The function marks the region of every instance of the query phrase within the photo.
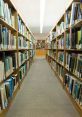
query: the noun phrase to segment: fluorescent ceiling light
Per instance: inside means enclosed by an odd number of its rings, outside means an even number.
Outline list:
[[[40,0],[40,33],[42,33],[43,29],[44,16],[45,8],[45,0]]]

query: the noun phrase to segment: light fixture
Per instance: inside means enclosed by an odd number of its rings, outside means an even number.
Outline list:
[[[45,0],[40,0],[40,33],[44,32],[43,31],[43,27],[44,19],[45,5]]]

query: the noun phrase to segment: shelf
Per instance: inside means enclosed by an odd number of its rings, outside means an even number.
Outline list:
[[[56,41],[56,38],[58,37],[56,37],[52,39],[52,41]]]
[[[64,67],[64,65],[57,61],[56,60],[57,63],[63,67]]]
[[[78,54],[82,54],[82,49],[79,48],[80,46],[77,46],[78,48],[75,49],[72,49],[72,48],[66,48],[66,44],[67,42],[66,41],[69,41],[71,45],[73,42],[70,39],[66,40],[66,36],[68,38],[70,36],[70,33],[72,35],[71,33],[74,33],[75,34],[74,32],[78,33],[80,37],[80,32],[82,27],[82,19],[81,20],[76,20],[74,24],[70,26],[70,23],[67,25],[66,26],[64,25],[65,24],[65,22],[67,20],[67,17],[68,17],[68,23],[70,18],[70,13],[72,8],[72,3],[77,1],[78,2],[78,0],[75,0],[75,1],[73,0],[67,9],[65,10],[65,12],[63,13],[63,16],[58,21],[53,29],[50,31],[50,34],[51,34],[51,32],[54,32],[54,37],[52,41],[49,40],[47,41],[47,40],[46,41],[47,43],[49,43],[49,46],[51,44],[51,48],[53,46],[53,43],[55,43],[57,48],[56,48],[56,60],[54,61],[58,64],[56,64],[56,67],[60,65],[60,67],[62,67],[64,71],[64,74],[62,75],[63,76],[63,78],[58,75],[58,74],[61,74],[60,71],[58,70],[59,71],[57,74],[56,70],[54,71],[56,74],[58,79],[60,79],[61,83],[63,85],[64,88],[64,77],[65,77],[65,73],[68,73],[69,75],[73,76],[77,81],[82,83],[82,78],[79,78],[79,75],[77,75],[74,72],[73,73],[71,71],[69,71],[69,69],[66,68],[65,63],[66,62],[67,58],[69,55],[66,54],[66,53],[69,53],[69,54],[74,53],[77,54],[77,55],[76,55],[77,57],[76,58],[78,57]],[[51,53],[51,56],[49,56],[50,54],[46,56],[47,61],[48,61],[52,68],[54,70],[54,65],[53,64],[55,64],[53,63],[54,58],[53,58],[52,53]],[[82,106],[80,106],[78,102],[75,101],[72,96],[70,95],[71,98],[73,103],[76,105],[76,108],[79,108],[78,110],[80,110],[79,112],[81,112],[81,116],[82,116]],[[64,53],[64,63],[62,64],[61,60],[60,62],[58,62],[59,60],[57,58],[58,58],[58,54],[59,52],[62,53],[63,52]],[[64,46],[63,46],[64,48],[61,48],[61,46],[58,46],[58,41],[59,41],[59,39],[61,39],[62,37],[64,37]],[[60,30],[58,32],[60,32],[61,30],[64,31],[61,34],[59,34],[55,37],[55,35],[57,33],[57,27],[58,27],[58,30]],[[62,41],[63,39],[60,42],[59,44],[61,43],[63,45],[63,41]],[[50,52],[53,52],[53,49],[52,48]],[[51,35],[47,36],[50,37]],[[61,29],[64,28],[64,30]],[[81,41],[81,39],[78,40]],[[69,93],[68,91],[65,91]],[[66,27],[65,29],[64,27]],[[51,62],[52,64],[50,64]],[[81,68],[79,68],[81,70]],[[67,15],[66,15],[67,12]],[[51,42],[54,41],[54,42]],[[76,43],[74,44],[75,45]],[[71,15],[73,15],[71,14]],[[71,32],[71,31],[73,31]],[[55,42],[56,41],[56,43]],[[79,64],[81,64],[79,63]],[[82,67],[80,66],[80,67]],[[80,1],[79,1],[80,2]],[[77,13],[76,13],[77,14]],[[75,29],[75,30],[74,29]],[[53,36],[53,35],[52,35]],[[74,35],[73,35],[74,36]],[[49,38],[48,38],[49,39]],[[70,41],[69,40],[70,40]],[[71,47],[71,46],[70,46]],[[48,53],[47,54],[48,54]],[[62,56],[63,56],[63,55]],[[52,57],[51,57],[52,56]],[[78,64],[78,63],[77,64]],[[63,79],[63,80],[62,79]],[[78,92],[79,93],[79,92]]]
[[[74,52],[78,51],[76,52],[82,52],[82,49],[65,49],[65,51],[76,51]]]
[[[20,70],[21,66],[28,60],[24,60],[24,62],[22,62],[22,63],[19,67]]]
[[[64,31],[55,38],[59,38],[59,37],[63,36],[65,31]]]
[[[18,49],[18,51],[25,51],[30,49]]]
[[[69,73],[70,74],[75,77],[75,78],[81,82],[82,82],[82,78],[77,77],[74,73],[70,72],[65,66],[65,68]]]
[[[65,90],[66,92],[70,98],[72,102],[77,110],[77,112],[78,110],[81,116],[82,114],[82,106],[80,105],[79,104],[72,96],[69,91],[68,87],[65,87]]]
[[[33,49],[27,49],[30,50],[35,50]]]
[[[6,54],[7,56],[11,57],[9,58],[8,59],[7,65],[8,63],[9,62],[10,64],[8,67],[12,65],[11,64],[11,61],[13,62],[12,60],[17,60],[16,61],[16,63],[15,63],[17,67],[16,69],[12,68],[5,73],[5,69],[4,68],[4,73],[5,79],[1,80],[0,85],[0,86],[6,82],[4,81],[8,81],[6,80],[10,79],[11,76],[16,73],[17,74],[18,74],[17,78],[18,76],[19,78],[19,71],[20,69],[24,63],[28,64],[26,62],[28,61],[28,63],[30,63],[29,61],[34,61],[31,58],[30,56],[27,60],[25,59],[20,66],[19,68],[18,64],[20,61],[19,62],[19,58],[18,54],[20,50],[21,51],[23,52],[25,50],[29,51],[31,50],[35,50],[30,48],[29,49],[23,48],[18,48],[18,36],[20,36],[24,39],[22,40],[27,40],[24,42],[28,43],[26,42],[28,41],[29,46],[32,42],[32,45],[35,45],[35,40],[33,35],[24,22],[22,18],[22,23],[23,21],[24,25],[25,30],[29,31],[27,33],[30,35],[28,36],[29,35],[25,35],[21,34],[18,30],[18,26],[20,30],[20,28],[22,24],[18,22],[18,15],[20,16],[18,12],[15,8],[12,2],[10,1],[12,0],[4,0],[4,4],[6,3],[9,8],[7,9],[9,13],[9,9],[10,9],[10,13],[8,14],[12,15],[12,19],[11,19],[6,16],[7,20],[9,19],[11,20],[8,24],[8,22],[1,17],[0,18],[1,30],[1,32],[4,26],[5,28],[4,33],[10,33],[8,35],[10,36],[8,37],[12,37],[8,39],[8,43],[4,41],[4,42],[8,44],[9,43],[14,43],[12,44],[16,43],[16,47],[14,46],[8,46],[7,44],[8,48],[7,49],[3,48],[0,49],[1,57],[1,62],[4,58]],[[16,85],[14,90],[12,98],[7,101],[9,102],[8,105],[7,109],[5,106],[6,109],[1,110],[0,115],[0,117],[6,114],[11,106],[13,100],[16,95],[16,94],[20,87],[19,86],[20,84],[18,80],[18,85]],[[16,55],[14,55],[11,53],[16,53]],[[10,24],[9,23],[12,22],[12,25]],[[29,41],[29,36],[30,36],[30,40]],[[30,45],[29,47],[31,47]],[[10,62],[9,60],[10,60],[11,60]],[[2,67],[1,65],[0,67]],[[2,43],[2,40],[1,41]],[[14,58],[15,56],[15,59]],[[2,64],[3,66],[3,63]],[[27,74],[27,71],[26,72]]]
[[[77,20],[74,22],[76,23],[69,27],[72,28],[77,28],[82,26],[82,18],[81,20]]]
[[[18,51],[15,49],[3,49],[1,50],[0,51],[1,52],[5,52],[14,51]]]
[[[56,49],[59,51],[64,51],[64,49]]]
[[[13,94],[13,95],[11,100],[9,100],[8,105],[8,107],[6,109],[2,110],[1,109],[0,116],[2,117],[6,116],[6,114],[10,108],[12,103],[14,100],[14,99],[16,96],[19,89],[19,84],[14,91]]]
[[[6,75],[6,79],[3,79],[0,83],[0,85],[4,83],[5,81],[9,79],[10,76],[16,72],[17,72],[18,68],[13,71],[7,76]]]
[[[48,55],[49,57],[55,61],[56,61],[54,58]]]
[[[6,27],[13,32],[17,32],[17,30],[8,24],[4,19],[0,18],[0,24],[1,24]]]
[[[26,41],[29,41],[29,39],[24,35],[18,31],[18,35],[23,37]]]

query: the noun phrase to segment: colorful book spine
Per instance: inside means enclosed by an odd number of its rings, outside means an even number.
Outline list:
[[[3,18],[4,18],[4,1],[2,0],[0,0],[0,17]]]
[[[76,54],[74,53],[70,54],[66,53],[66,68],[71,72],[77,76],[78,78],[82,78],[82,67],[81,69],[82,63],[82,55],[80,54]]]
[[[70,11],[66,11],[65,18],[65,28],[67,29],[69,26],[70,22],[71,12]]]
[[[3,74],[5,74],[4,63],[1,59],[0,62],[0,82],[4,80],[5,79],[5,75]]]
[[[67,86],[69,92],[75,100],[77,102],[81,105],[82,105],[82,83],[77,80],[72,76],[68,74],[65,74],[65,86]]]
[[[62,64],[63,66],[64,64],[64,52],[58,52],[58,62]]]
[[[64,37],[61,37],[58,41],[58,49],[64,49]]]
[[[25,59],[26,61],[28,57],[26,56],[28,56],[26,52],[20,52],[18,53],[19,61],[19,65],[20,67],[23,63],[24,61],[25,63]]]
[[[18,48],[21,49],[28,49],[28,42],[21,36],[19,36],[18,39]]]
[[[8,75],[12,73],[15,68],[16,70],[17,66],[17,54],[15,53],[10,55],[5,56],[5,58],[3,59],[5,59],[4,63],[5,67],[6,77],[8,77]]]
[[[27,64],[23,64],[25,65],[22,65],[20,70],[19,73],[19,81],[23,81],[22,80],[26,74],[27,72]]]
[[[79,2],[73,2],[72,5],[71,14],[70,25],[73,25],[74,24],[76,20],[78,20],[82,19],[82,12],[80,6],[81,3]]]

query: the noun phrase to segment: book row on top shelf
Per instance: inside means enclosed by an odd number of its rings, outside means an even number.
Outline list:
[[[51,38],[48,40],[55,42],[53,41],[58,40],[61,46],[63,44],[64,46],[64,42],[65,43],[69,44],[65,46],[67,47],[65,48],[70,49],[82,49],[82,25],[81,27],[82,23],[82,7],[80,2],[73,2],[69,8],[67,9],[65,13],[54,28],[53,29],[51,32],[49,37]],[[65,39],[62,38],[65,36]]]
[[[35,40],[33,35],[30,30],[26,25],[17,11],[10,0],[0,0],[0,112],[1,112],[0,114],[4,112],[4,110],[5,108],[6,110],[10,103],[10,100],[13,99],[14,95],[18,88],[19,90],[20,85],[27,73],[29,69],[33,59],[33,57],[35,53]]]
[[[47,39],[46,42],[46,56],[48,61],[50,65],[53,69],[60,80],[63,86],[65,87],[66,91],[69,95],[69,96],[72,100],[78,109],[81,115],[82,115],[82,2],[81,4],[79,0],[74,0],[66,10],[65,12],[57,23],[57,25],[51,30],[50,34]]]

